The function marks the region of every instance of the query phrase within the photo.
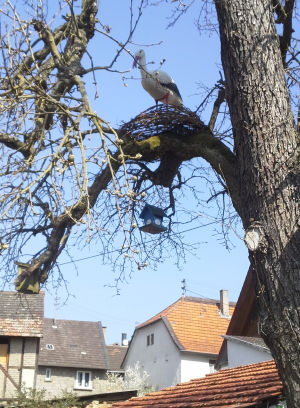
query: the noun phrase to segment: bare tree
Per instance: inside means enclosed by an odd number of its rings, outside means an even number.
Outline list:
[[[0,139],[3,157],[2,163],[1,226],[2,263],[6,279],[11,279],[15,273],[14,264],[18,264],[19,274],[15,283],[18,290],[39,290],[40,284],[45,282],[59,255],[67,246],[74,231],[80,231],[80,240],[87,241],[98,239],[101,243],[105,257],[117,249],[110,261],[118,263],[121,278],[128,260],[140,269],[147,265],[149,258],[162,260],[162,253],[174,249],[179,259],[184,257],[184,252],[190,248],[176,232],[176,225],[194,221],[195,215],[187,213],[178,221],[175,209],[179,193],[189,188],[197,198],[197,192],[194,186],[188,184],[189,179],[200,178],[211,183],[204,165],[190,165],[190,175],[186,178],[178,171],[181,163],[195,157],[209,158],[221,179],[230,168],[225,162],[234,160],[233,152],[212,135],[212,125],[205,126],[194,113],[184,109],[176,111],[162,107],[159,118],[152,108],[116,131],[92,109],[84,77],[99,70],[115,71],[115,64],[121,52],[129,53],[127,47],[141,16],[145,1],[141,0],[137,9],[131,10],[128,38],[122,43],[110,36],[110,28],[96,23],[97,6],[93,1],[83,2],[80,14],[76,15],[72,2],[64,2],[64,9],[57,12],[58,16],[64,15],[60,25],[53,29],[46,23],[45,6],[31,7],[32,16],[20,15],[10,0],[2,8],[2,25],[1,44],[2,50],[1,93],[2,107]],[[171,212],[168,232],[145,243],[137,226],[139,213],[146,199],[151,202],[151,197]],[[87,45],[95,33],[110,39],[119,48],[109,65],[95,66]],[[38,242],[37,252],[23,261],[22,255],[31,242]],[[214,153],[216,142],[224,154],[224,165],[222,170]],[[81,60],[87,54],[90,60],[90,68],[84,68]],[[193,140],[183,142],[181,135],[197,137]],[[155,170],[151,163],[159,163]],[[181,148],[181,142],[185,143],[185,149]],[[174,131],[178,135],[174,141]]]
[[[132,9],[128,39],[122,43],[111,37],[109,27],[97,25],[97,4],[91,0],[83,0],[80,12],[76,14],[72,1],[65,2],[69,9],[60,25],[53,29],[46,22],[43,5],[31,9],[35,13],[29,19],[19,15],[11,0],[7,0],[2,7],[1,37],[2,59],[0,85],[1,110],[0,139],[3,158],[1,168],[1,243],[3,264],[10,265],[17,260],[19,271],[15,284],[18,290],[37,291],[55,265],[58,257],[65,248],[73,230],[84,226],[88,240],[98,238],[107,250],[118,247],[120,264],[130,259],[140,268],[144,267],[150,254],[149,247],[144,244],[137,226],[137,217],[147,194],[163,203],[165,209],[171,209],[169,232],[176,219],[177,194],[188,188],[188,178],[183,177],[182,167],[186,163],[192,177],[210,178],[202,167],[188,167],[191,159],[200,157],[207,161],[214,172],[220,188],[213,193],[214,197],[229,197],[244,226],[251,265],[256,282],[260,309],[260,331],[271,350],[278,366],[289,407],[300,407],[300,325],[299,184],[299,141],[291,106],[289,88],[296,81],[298,56],[293,39],[293,19],[294,1],[236,0],[215,0],[218,19],[225,80],[220,80],[208,97],[216,96],[210,121],[205,125],[195,113],[184,108],[176,109],[163,107],[146,111],[116,131],[93,110],[83,78],[98,69],[112,70],[121,52],[129,52],[127,48],[139,20],[145,2],[141,0],[136,15]],[[90,68],[83,68],[82,59],[88,53],[88,43],[96,32],[109,37],[117,44],[118,50],[110,65],[94,66],[92,58]],[[216,129],[221,104],[227,99],[232,127],[232,148],[228,139]],[[160,241],[178,251],[184,250],[184,243],[167,232],[152,242],[157,251],[161,251]],[[25,264],[18,261],[23,247],[40,236],[40,249]],[[282,30],[280,37],[276,30],[274,14]],[[185,4],[177,1],[179,14]]]

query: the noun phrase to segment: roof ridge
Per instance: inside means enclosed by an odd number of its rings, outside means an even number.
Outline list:
[[[44,317],[44,320],[49,320],[57,322],[68,322],[85,323],[92,323],[101,324],[101,321],[97,321],[83,320],[66,319],[59,319],[52,317]]]

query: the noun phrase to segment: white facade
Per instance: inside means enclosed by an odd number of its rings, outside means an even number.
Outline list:
[[[180,382],[187,382],[195,378],[199,378],[203,377],[208,374],[214,372],[215,357],[207,356],[200,353],[181,352],[181,377]]]
[[[125,370],[139,362],[141,370],[145,371],[149,374],[148,384],[158,390],[164,388],[178,384],[178,383],[188,381],[193,378],[198,378],[204,376],[212,371],[212,365],[211,356],[206,356],[200,353],[180,351],[167,328],[162,319],[161,319],[136,330],[133,337],[123,364]]]
[[[125,358],[124,369],[134,366],[138,361],[141,369],[149,374],[148,383],[156,389],[160,389],[168,386],[177,384],[180,380],[180,361],[178,349],[170,336],[168,331],[162,320],[161,320],[136,330]],[[151,343],[151,335],[153,335],[153,344],[148,344],[146,343],[150,335],[150,343]]]
[[[233,339],[227,339],[228,366],[230,368],[245,365],[252,364],[273,359],[269,349],[253,345],[249,343]]]

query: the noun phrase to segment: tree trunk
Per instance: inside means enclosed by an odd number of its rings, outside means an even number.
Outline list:
[[[242,204],[239,212],[246,232],[256,231],[257,241],[252,245],[248,246],[251,265],[255,272],[257,296],[259,301],[259,330],[275,358],[283,384],[288,407],[300,408],[300,215],[299,172],[297,163],[298,157],[298,141],[283,69],[278,36],[276,32],[271,1],[263,0],[215,0],[220,30],[222,60],[226,81],[226,96],[229,106],[234,135],[235,151],[237,158],[237,177]]]

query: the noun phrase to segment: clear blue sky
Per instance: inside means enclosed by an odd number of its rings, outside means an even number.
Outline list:
[[[63,287],[56,292],[50,285],[46,293],[45,316],[66,319],[101,321],[107,328],[107,343],[119,342],[124,331],[130,339],[136,324],[144,321],[181,297],[181,279],[186,278],[187,295],[218,298],[220,289],[228,289],[230,300],[236,301],[248,268],[247,252],[242,241],[242,230],[238,235],[233,231],[231,235],[232,245],[231,251],[226,250],[216,235],[217,225],[185,232],[185,239],[189,242],[205,242],[200,245],[196,255],[187,255],[186,261],[179,271],[173,258],[157,266],[150,265],[144,270],[135,272],[129,280],[121,285],[120,295],[116,295],[115,290],[105,286],[113,283],[115,276],[110,265],[101,265],[96,247],[72,253],[74,259],[94,257],[76,262],[77,271],[73,264],[62,264],[69,259],[61,255],[59,261],[71,295],[64,305],[67,293]],[[147,61],[155,61],[153,69],[159,67],[159,60],[166,59],[163,69],[175,79],[182,96],[185,105],[191,109],[195,109],[201,101],[199,83],[210,87],[219,79],[220,61],[219,40],[217,34],[200,34],[195,26],[201,1],[196,4],[173,28],[166,30],[172,8],[171,4],[162,4],[144,9],[142,18],[133,39],[135,43],[127,46],[133,53],[140,48],[145,48]],[[127,121],[153,104],[153,100],[142,88],[139,80],[140,74],[138,70],[133,70],[124,74],[126,86],[121,74],[97,71],[96,75],[100,99],[92,101],[92,105],[99,115],[116,127],[123,121]],[[122,41],[128,36],[129,24],[129,0],[100,0],[99,16],[101,23],[111,27],[111,35]],[[109,64],[116,51],[116,45],[110,40],[101,38],[97,33],[89,49],[96,66]],[[133,60],[125,52],[114,68],[123,71],[131,70]],[[59,304],[55,306],[57,295]]]

